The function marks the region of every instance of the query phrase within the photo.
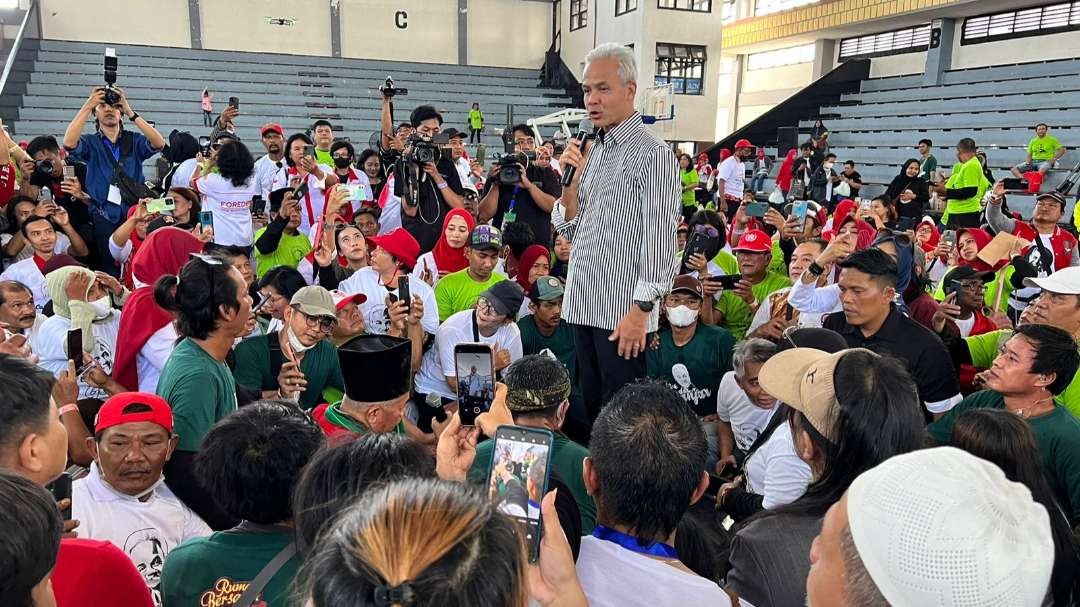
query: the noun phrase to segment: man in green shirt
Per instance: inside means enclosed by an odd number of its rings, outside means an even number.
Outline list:
[[[917,148],[920,154],[920,161],[919,176],[931,181],[938,166],[937,158],[932,153],[932,149],[933,145],[932,140],[923,138],[919,142]]]
[[[1042,457],[1042,467],[1049,483],[1073,527],[1080,523],[1080,421],[1070,415],[1054,398],[1064,390],[1080,366],[1080,355],[1074,338],[1062,329],[1045,325],[1022,325],[1006,343],[988,371],[983,374],[986,390],[970,395],[943,417],[929,426],[928,430],[935,440],[945,445],[950,439],[957,417],[968,409],[983,408],[1004,409],[1019,416],[1029,423]]]
[[[504,381],[507,387],[506,403],[515,425],[551,430],[555,435],[551,456],[553,474],[570,488],[580,511],[583,535],[591,533],[596,523],[596,505],[586,489],[583,477],[583,460],[589,456],[588,449],[568,439],[561,431],[569,406],[571,383],[566,367],[553,358],[543,355],[527,355],[515,362],[506,369]],[[476,456],[467,476],[469,481],[478,485],[485,483],[494,445],[494,440],[486,440],[476,446]]]
[[[453,314],[474,307],[479,295],[496,283],[506,279],[504,275],[493,271],[499,260],[499,252],[502,247],[502,234],[497,228],[485,224],[474,227],[465,250],[469,265],[464,269],[447,275],[440,280],[435,289],[435,295],[440,322],[444,322]]]
[[[1056,166],[1057,161],[1065,154],[1067,150],[1058,139],[1048,133],[1048,126],[1044,123],[1040,123],[1035,126],[1036,136],[1028,143],[1025,161],[1013,167],[1011,171],[1016,178],[1023,178],[1023,173],[1037,171],[1043,175]]]
[[[957,157],[959,161],[953,168],[951,174],[944,187],[947,201],[945,212],[941,221],[951,229],[967,227],[975,228],[979,227],[983,195],[991,186],[984,174],[982,165],[976,156],[977,146],[972,138],[962,138],[957,145]]]
[[[184,542],[168,553],[163,567],[161,588],[163,604],[172,606],[227,605],[264,605],[268,607],[287,607],[295,604],[291,586],[303,559],[296,551],[290,493],[304,466],[325,441],[323,434],[309,415],[294,407],[272,402],[260,402],[243,407],[221,421],[207,434],[196,467],[206,493],[212,496],[224,511],[242,522],[233,528]],[[279,555],[286,559],[261,588],[252,588],[249,601],[239,602],[259,573]]]
[[[419,437],[420,432],[403,418],[405,405],[410,396],[412,375],[412,344],[411,340],[383,335],[368,335],[357,336],[341,346],[337,353],[345,380],[344,397],[340,402],[318,405],[311,414],[327,436],[332,439],[355,434],[392,432],[403,435],[409,427],[409,434]]]
[[[769,295],[778,290],[793,285],[786,276],[770,271],[769,266],[773,259],[773,241],[764,231],[753,229],[743,233],[733,250],[736,256],[741,277],[734,289],[724,290],[716,301],[715,308],[719,315],[715,322],[723,327],[737,340],[744,337],[759,304]]]
[[[314,142],[316,159],[318,163],[333,167],[334,165],[333,158],[330,149],[335,139],[332,125],[328,120],[320,119],[314,122],[312,126],[312,135]]]
[[[236,348],[236,363],[233,374],[237,384],[260,391],[263,398],[279,398],[296,401],[303,410],[310,410],[320,403],[323,391],[329,387],[343,389],[344,383],[336,349],[327,339],[337,321],[336,310],[331,294],[324,288],[318,285],[303,287],[294,294],[284,314],[282,330],[242,341]]]
[[[270,268],[281,266],[296,268],[300,262],[311,250],[311,242],[308,235],[298,232],[301,221],[299,200],[295,199],[290,189],[284,188],[270,193],[270,207],[280,205],[280,210],[276,218],[266,226],[256,231],[254,235],[255,257],[257,269],[257,278],[261,279]]]

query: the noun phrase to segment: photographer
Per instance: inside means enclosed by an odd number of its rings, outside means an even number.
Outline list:
[[[22,234],[21,227],[31,216],[47,218],[51,221],[56,236],[52,252],[59,254],[65,253],[82,258],[88,254],[87,244],[71,224],[68,212],[51,200],[44,200],[37,202],[26,196],[18,195],[8,201],[6,212],[11,233],[0,236],[0,241],[3,245],[2,251],[5,256],[13,258],[16,263],[30,258],[34,252],[33,244]]]
[[[166,145],[165,139],[144,119],[133,110],[122,89],[116,88],[95,87],[66,129],[63,140],[64,147],[74,160],[80,160],[86,163],[86,190],[90,198],[90,213],[94,226],[94,241],[99,260],[105,271],[115,276],[119,276],[119,267],[112,260],[108,247],[109,238],[126,216],[127,208],[137,202],[137,196],[131,196],[131,186],[141,185],[144,181],[142,163],[153,156]],[[97,129],[94,134],[82,134],[86,122],[93,114]],[[123,129],[122,116],[127,117],[142,133],[133,133]]]
[[[37,198],[42,187],[48,187],[55,202],[67,211],[72,225],[86,241],[92,240],[93,235],[89,210],[91,199],[85,190],[87,175],[87,165],[80,162],[65,162],[60,152],[60,145],[53,136],[39,136],[30,141],[25,151],[34,162],[24,162],[22,167],[22,182],[19,189],[20,194]],[[73,165],[75,176],[69,179],[64,177],[64,168]]]
[[[255,262],[261,277],[271,268],[281,266],[296,268],[299,263],[311,250],[311,243],[308,236],[299,232],[301,217],[300,202],[292,196],[292,191],[287,189],[274,190],[270,195],[270,204],[280,208],[276,217],[265,227],[255,232]]]
[[[457,170],[449,156],[440,153],[433,139],[440,133],[443,120],[441,114],[431,105],[420,105],[411,113],[410,122],[416,131],[412,136],[395,168],[394,194],[402,199],[401,215],[402,227],[415,237],[419,244],[421,253],[430,251],[437,242],[441,233],[444,215],[452,208],[464,208],[463,190]],[[435,160],[419,163],[429,153]]]
[[[492,168],[487,180],[486,189],[480,205],[479,218],[480,224],[493,218],[493,225],[499,227],[517,221],[527,222],[532,228],[535,244],[548,245],[552,234],[550,219],[555,200],[561,196],[562,188],[559,176],[550,166],[542,167],[528,160],[535,159],[535,142],[531,129],[523,123],[513,126],[514,150],[520,161],[512,164],[510,155],[505,155]]]

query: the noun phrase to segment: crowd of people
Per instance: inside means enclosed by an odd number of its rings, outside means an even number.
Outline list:
[[[397,123],[385,93],[379,149],[358,150],[327,120],[293,134],[265,116],[258,160],[236,132],[237,103],[213,117],[210,91],[201,95],[210,135],[160,134],[120,91],[95,88],[60,140],[46,134],[19,146],[0,128],[0,189],[7,187],[0,298],[0,528],[0,603],[5,605],[266,606],[665,606],[1074,605],[1080,598],[1076,529],[1080,521],[1080,258],[1060,191],[1037,193],[1030,218],[1008,210],[1006,184],[989,180],[973,139],[961,138],[947,178],[925,139],[883,193],[872,198],[853,161],[836,168],[824,124],[777,165],[744,139],[716,166],[675,151],[645,128],[634,106],[636,71],[632,50],[604,44],[587,55],[583,83],[586,108],[599,133],[585,141],[539,141],[531,126],[512,126],[507,151],[491,164],[470,156],[466,140],[485,127],[477,104],[465,132],[445,128],[438,109],[422,104]],[[553,437],[549,449],[497,450],[495,431],[508,424]],[[1065,151],[1057,142],[1033,144],[1019,173],[1049,170]],[[540,538],[506,515],[512,487],[515,511],[540,513]],[[160,153],[161,175],[147,183],[142,163]],[[495,484],[507,503],[493,503],[484,488]]]

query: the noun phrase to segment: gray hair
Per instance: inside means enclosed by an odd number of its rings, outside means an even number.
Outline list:
[[[890,604],[885,598],[867,570],[858,552],[849,526],[845,526],[842,532],[840,540],[845,576],[845,592],[848,604],[866,607],[888,607]]]
[[[736,376],[740,378],[745,377],[746,365],[750,363],[764,363],[776,353],[777,345],[770,341],[760,338],[751,338],[740,342],[735,346],[733,354],[733,364]]]
[[[637,65],[633,50],[621,44],[610,42],[599,45],[588,53],[585,58],[585,69],[588,69],[588,65],[597,60],[612,59],[618,63],[618,74],[624,84],[637,81]]]

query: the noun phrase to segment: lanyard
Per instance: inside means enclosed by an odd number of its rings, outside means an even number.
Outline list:
[[[512,191],[510,199],[508,205],[508,213],[514,213],[515,208],[516,204],[516,197],[520,190],[520,186],[515,185]]]
[[[671,559],[678,558],[675,548],[665,543],[653,541],[643,546],[639,543],[638,539],[624,533],[597,524],[592,534],[597,539],[612,542],[628,550],[639,553]]]

